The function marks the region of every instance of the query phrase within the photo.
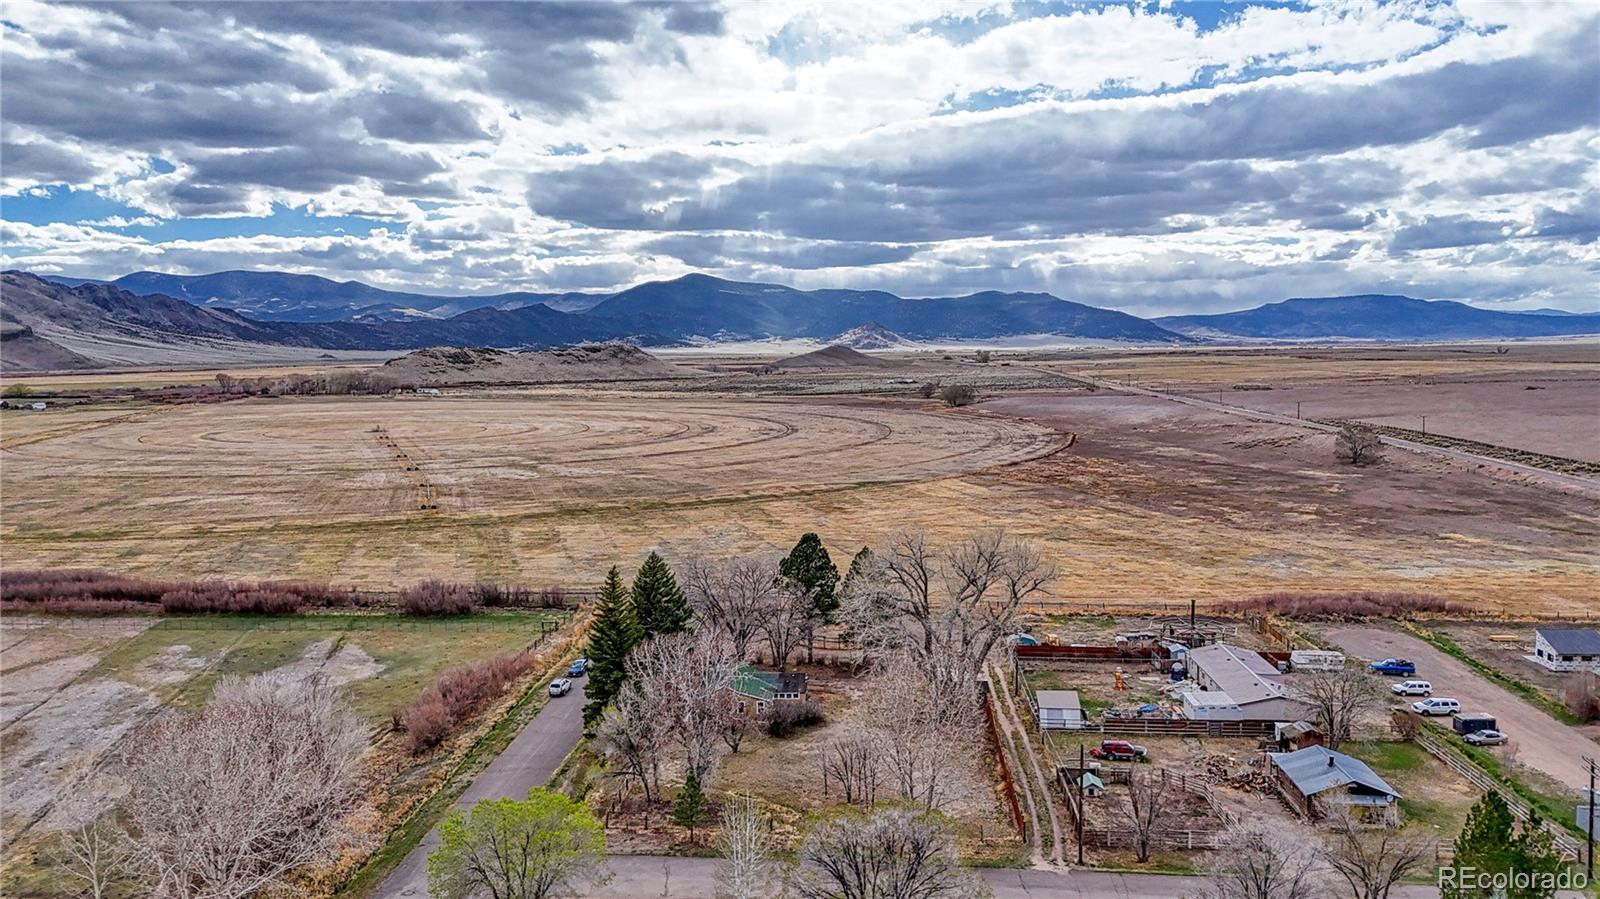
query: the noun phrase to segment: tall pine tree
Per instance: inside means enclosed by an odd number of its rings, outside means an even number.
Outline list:
[[[646,639],[657,635],[675,633],[685,630],[691,617],[691,610],[685,595],[677,583],[674,574],[658,553],[652,551],[636,574],[631,591],[634,613]]]
[[[598,721],[605,707],[619,692],[625,679],[625,664],[628,654],[644,637],[635,615],[633,603],[621,582],[618,570],[614,565],[610,570],[601,591],[589,639],[587,654],[589,661],[585,691],[588,701],[583,709],[586,727]]]
[[[839,606],[836,589],[840,580],[839,572],[817,534],[809,531],[802,536],[790,553],[779,563],[779,575],[807,598],[807,616],[806,633],[808,662],[814,660],[814,637],[817,626],[832,619]]]
[[[1495,791],[1489,791],[1471,810],[1460,834],[1455,842],[1452,866],[1458,869],[1470,868],[1483,873],[1505,872],[1512,869],[1516,859],[1515,818],[1503,799]],[[1441,882],[1443,899],[1485,899],[1492,895],[1492,891],[1464,887],[1458,884],[1452,885],[1447,880]]]

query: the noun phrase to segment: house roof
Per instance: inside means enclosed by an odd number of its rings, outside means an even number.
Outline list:
[[[1042,690],[1037,692],[1036,698],[1039,708],[1073,710],[1082,710],[1078,692],[1071,690]]]
[[[1203,671],[1207,678],[1215,683],[1219,692],[1226,693],[1234,703],[1243,706],[1260,700],[1278,698],[1285,695],[1285,689],[1277,682],[1282,676],[1276,667],[1256,652],[1222,643],[1191,649],[1187,656],[1189,668]]]
[[[1230,695],[1223,691],[1190,690],[1183,693],[1186,702],[1198,707],[1238,707],[1238,703],[1234,701]]]
[[[758,699],[769,699],[780,693],[807,693],[807,679],[804,673],[767,671],[748,666],[738,669],[728,687],[738,693]]]
[[[1354,785],[1388,796],[1399,798],[1399,794],[1365,763],[1353,757],[1319,746],[1312,746],[1295,752],[1270,754],[1271,762],[1288,776],[1302,794],[1311,796],[1336,788]]]
[[[1593,629],[1581,628],[1540,628],[1536,632],[1559,654],[1587,655],[1600,654],[1600,634]]]

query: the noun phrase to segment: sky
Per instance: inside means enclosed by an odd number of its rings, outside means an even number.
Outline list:
[[[993,290],[1034,290],[1141,314],[1224,311],[1294,297],[1383,292],[1467,300],[1490,308],[1600,308],[1600,2],[1019,4],[995,2],[754,3],[7,3],[0,5],[0,266],[102,279],[144,269],[193,274],[240,268],[299,272],[429,293],[467,294],[522,290],[610,290],[693,272],[810,287],[880,288],[911,297]]]

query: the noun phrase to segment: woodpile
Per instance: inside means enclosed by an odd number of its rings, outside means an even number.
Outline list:
[[[1222,754],[1208,754],[1195,761],[1199,777],[1211,784],[1256,792],[1269,793],[1275,789],[1267,762],[1259,755],[1252,756],[1243,762],[1233,756]]]

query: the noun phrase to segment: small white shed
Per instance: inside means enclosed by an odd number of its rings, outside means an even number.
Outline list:
[[[1069,690],[1040,690],[1036,696],[1040,729],[1081,729],[1085,723],[1078,692]]]

